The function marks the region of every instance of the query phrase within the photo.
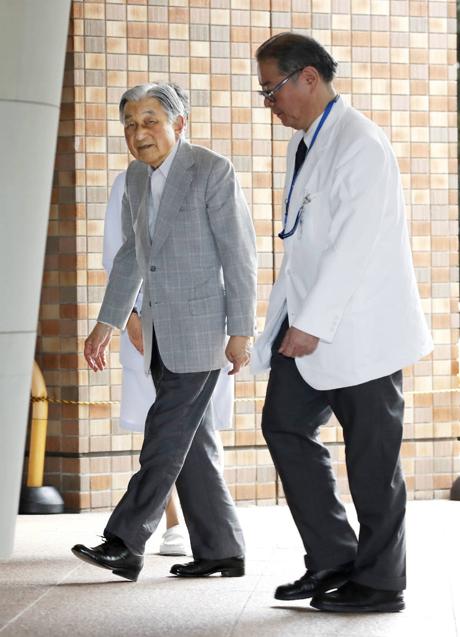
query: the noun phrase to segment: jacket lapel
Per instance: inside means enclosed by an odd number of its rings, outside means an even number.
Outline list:
[[[335,132],[340,124],[343,115],[348,107],[341,97],[334,106],[322,128],[302,168],[295,186],[290,207],[290,211],[295,208],[296,212],[303,198],[311,189],[316,173],[323,161],[330,161],[329,149],[335,138]]]
[[[139,204],[138,213],[135,222],[135,233],[139,240],[145,255],[147,258],[151,248],[151,243],[149,231],[149,204],[151,196],[150,185],[150,171],[145,182],[144,191]]]
[[[152,242],[152,251],[155,253],[159,252],[169,234],[173,228],[178,214],[182,204],[188,192],[193,176],[191,168],[194,164],[191,145],[180,138],[177,152],[169,171],[160,203],[154,230]]]

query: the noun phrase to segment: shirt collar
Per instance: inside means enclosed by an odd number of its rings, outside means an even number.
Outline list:
[[[179,140],[178,139],[170,152],[160,166],[156,169],[151,168],[150,166],[151,174],[152,175],[156,173],[161,173],[164,178],[166,179],[177,152],[179,144]]]
[[[309,148],[313,137],[317,127],[324,113],[324,110],[312,123],[308,129],[308,131],[304,131],[303,139],[305,144],[306,144],[307,148]],[[339,98],[339,96],[337,96],[337,101]]]
[[[304,131],[303,139],[305,144],[306,144],[307,148],[309,148],[316,129],[323,114],[323,111],[312,123],[308,129],[308,131]]]

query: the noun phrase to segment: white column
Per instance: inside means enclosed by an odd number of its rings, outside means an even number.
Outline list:
[[[15,525],[20,491],[32,369],[49,210],[70,6],[71,0],[0,0],[0,318],[0,512],[0,558],[8,557],[13,549]]]

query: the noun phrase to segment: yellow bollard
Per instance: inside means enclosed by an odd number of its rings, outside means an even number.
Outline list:
[[[27,484],[28,487],[41,487],[43,483],[46,442],[48,414],[48,402],[45,400],[32,403],[31,435],[30,439]],[[44,378],[38,364],[34,360],[32,379],[31,393],[34,398],[47,398],[47,392]]]
[[[64,502],[58,490],[52,486],[43,486],[48,414],[48,403],[46,399],[32,402],[32,413],[27,482],[22,488],[19,509],[19,514],[37,514],[60,513],[64,512]],[[31,391],[33,398],[47,398],[46,382],[38,365],[34,360]]]

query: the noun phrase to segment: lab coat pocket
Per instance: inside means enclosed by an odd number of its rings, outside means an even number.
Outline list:
[[[324,190],[311,192],[305,192],[302,202],[300,221],[300,226],[298,236],[298,241],[305,237],[307,238],[316,239],[318,233],[321,229],[322,224],[326,199],[326,194]]]

